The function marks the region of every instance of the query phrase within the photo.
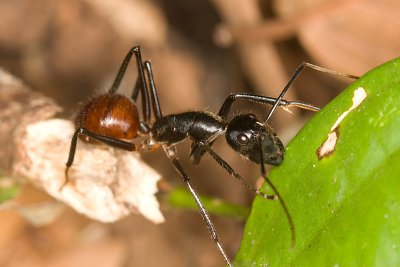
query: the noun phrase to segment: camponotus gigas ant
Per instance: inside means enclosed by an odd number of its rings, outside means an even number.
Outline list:
[[[228,96],[217,114],[205,111],[193,111],[174,114],[164,116],[161,112],[150,61],[142,61],[140,47],[133,47],[126,56],[111,88],[108,92],[94,98],[81,109],[76,118],[76,130],[72,138],[68,160],[66,164],[66,179],[63,188],[68,182],[68,171],[73,163],[78,137],[85,141],[94,141],[129,151],[145,152],[151,151],[162,145],[167,156],[187,187],[197,205],[210,233],[220,252],[229,266],[232,264],[220,242],[217,232],[211,219],[192,185],[177,156],[176,144],[190,138],[192,143],[190,157],[194,164],[199,163],[206,152],[224,169],[257,195],[269,200],[278,199],[286,215],[291,230],[292,246],[295,241],[295,227],[287,207],[282,197],[266,175],[264,164],[279,165],[284,157],[284,146],[268,123],[270,118],[277,106],[288,107],[293,106],[313,111],[320,111],[318,107],[301,102],[284,100],[283,97],[296,78],[305,67],[309,67],[321,71],[352,78],[357,77],[328,70],[308,63],[304,63],[298,67],[283,90],[277,98],[268,97],[245,93],[238,93]],[[221,135],[225,135],[227,142],[231,148],[247,159],[260,165],[261,174],[275,194],[268,195],[252,186],[240,175],[221,157],[211,147],[214,141]],[[260,122],[253,114],[240,114],[227,121],[231,106],[236,99],[242,99],[262,104],[267,104],[272,106],[265,120]],[[115,93],[118,89],[133,54],[136,58],[138,77],[131,98]],[[143,108],[141,119],[135,103],[140,93]],[[139,143],[127,142],[140,136],[144,140]]]

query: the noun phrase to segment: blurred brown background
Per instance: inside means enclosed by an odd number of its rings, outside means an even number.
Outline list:
[[[102,92],[110,86],[127,51],[134,45],[141,45],[143,57],[152,62],[164,114],[186,110],[207,109],[217,112],[224,99],[232,92],[249,92],[276,97],[294,70],[303,60],[342,72],[358,75],[400,54],[400,39],[397,32],[400,27],[400,2],[393,0],[278,0],[274,1],[236,0],[178,0],[162,1],[114,0],[72,0],[68,1],[46,0],[0,0],[0,66],[14,74],[35,90],[55,99],[64,109],[61,117],[73,118],[78,103],[85,100],[96,92]],[[114,224],[106,225],[92,221],[68,210],[48,226],[34,227],[12,211],[0,211],[0,266],[223,266],[224,264],[199,214],[165,207],[166,224],[153,225],[139,216],[132,216]],[[188,145],[181,145],[180,156],[199,192],[220,197],[231,202],[250,205],[253,196],[207,157],[200,166],[192,167],[188,158]],[[322,106],[340,92],[349,81],[306,69],[286,98],[300,100]],[[244,222],[215,216],[215,222],[223,243],[232,257],[238,248]],[[311,114],[293,110],[293,114],[277,111],[272,121],[277,131],[286,141]],[[215,149],[242,174],[255,184],[257,177],[257,167],[245,162],[227,148],[222,139],[215,143]],[[168,182],[179,185],[179,179],[161,151],[143,156]],[[239,101],[234,107],[234,112],[254,110],[264,117],[268,109]],[[120,90],[129,95],[135,80],[136,70],[133,64]],[[27,188],[24,195],[28,202],[46,198],[40,192]]]

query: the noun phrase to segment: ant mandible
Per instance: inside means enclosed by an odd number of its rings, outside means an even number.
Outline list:
[[[285,152],[283,144],[268,123],[271,116],[278,106],[286,107],[293,106],[313,111],[320,111],[318,107],[301,102],[284,100],[283,97],[296,78],[305,67],[309,67],[313,69],[351,78],[357,77],[325,69],[308,63],[304,63],[298,67],[278,97],[274,98],[245,93],[236,93],[228,96],[217,114],[206,111],[191,111],[163,116],[158,98],[150,61],[142,62],[140,49],[137,45],[128,52],[109,91],[94,98],[81,109],[75,120],[76,130],[73,135],[65,173],[66,180],[61,189],[69,182],[68,171],[74,160],[78,137],[87,142],[98,142],[129,151],[145,152],[152,151],[161,145],[167,156],[189,190],[212,237],[227,264],[233,266],[221,243],[214,225],[209,215],[192,185],[177,156],[176,144],[188,138],[192,141],[190,157],[194,164],[199,163],[203,155],[207,153],[224,169],[257,195],[269,200],[278,199],[290,225],[292,246],[295,242],[295,229],[294,224],[284,200],[267,176],[264,164],[278,165],[282,162]],[[260,165],[261,169],[261,174],[273,191],[275,195],[268,195],[252,186],[221,157],[211,147],[214,141],[221,135],[225,135],[228,145],[245,158]],[[254,114],[240,114],[227,121],[228,115],[233,102],[238,99],[242,99],[256,103],[273,105],[263,123],[257,119]],[[136,58],[138,77],[131,98],[115,93],[118,89],[133,54]],[[135,103],[140,92],[142,103],[142,119],[139,118],[139,113]],[[139,136],[144,137],[144,141],[137,143],[127,142]],[[151,121],[151,111],[154,117],[154,122]]]

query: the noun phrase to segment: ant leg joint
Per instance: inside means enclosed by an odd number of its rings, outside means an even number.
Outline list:
[[[278,196],[276,195],[270,195],[266,194],[263,192],[259,190],[258,189],[255,193],[259,195],[268,200],[277,200],[278,198]]]

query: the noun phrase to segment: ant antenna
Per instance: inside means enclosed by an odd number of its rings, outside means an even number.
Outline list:
[[[273,191],[274,193],[277,197],[280,204],[283,209],[288,221],[291,233],[291,245],[292,249],[295,245],[296,241],[296,235],[295,228],[293,220],[285,203],[279,192],[272,182],[268,177],[266,173],[264,162],[264,152],[262,149],[262,143],[261,136],[259,136],[259,143],[261,148],[260,150],[261,162],[260,166],[261,170],[261,174],[264,179]]]
[[[269,112],[266,119],[263,124],[263,125],[267,124],[273,113],[279,104],[280,105],[284,106],[287,101],[283,100],[284,95],[286,94],[290,87],[302,71],[307,67],[311,68],[318,71],[353,79],[358,79],[358,76],[342,73],[324,68],[307,62],[303,62],[295,71],[284,88],[279,95]],[[261,164],[260,162],[261,169],[261,173],[264,179],[274,192],[278,199],[284,211],[288,221],[290,228],[292,238],[291,239],[291,244],[293,248],[296,240],[296,235],[293,220],[284,201],[279,192],[273,184],[271,180],[267,177],[265,168],[264,163],[264,155],[262,143],[261,136],[259,136],[260,148]],[[306,107],[306,109],[314,110],[314,109]]]

